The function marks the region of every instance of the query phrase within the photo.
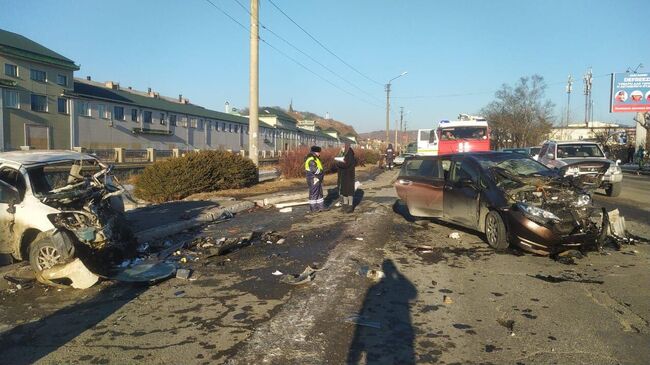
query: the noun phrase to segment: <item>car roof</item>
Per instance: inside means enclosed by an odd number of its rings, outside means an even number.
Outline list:
[[[87,154],[73,151],[53,150],[40,150],[38,151],[13,151],[0,153],[0,162],[7,162],[16,163],[25,166],[47,164],[64,161],[77,160],[96,160],[96,158]]]
[[[558,145],[565,144],[598,144],[598,142],[592,141],[577,140],[575,141],[546,141],[548,142],[552,142]]]

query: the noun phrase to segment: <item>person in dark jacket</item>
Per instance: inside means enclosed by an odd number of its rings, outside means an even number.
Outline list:
[[[324,169],[320,157],[321,147],[317,146],[312,146],[310,152],[306,157],[304,166],[305,166],[306,177],[309,190],[309,196],[310,212],[317,212],[325,209],[324,204],[323,190],[322,186],[324,177]]]
[[[631,164],[634,162],[635,147],[634,146],[632,143],[629,143],[627,149],[627,159],[626,163]]]
[[[340,172],[340,183],[339,190],[340,194],[343,198],[343,211],[347,213],[352,213],[354,209],[353,202],[353,198],[355,191],[355,173],[356,161],[353,149],[346,142],[344,149],[343,161],[337,161],[337,167]]]
[[[390,170],[394,169],[393,168],[393,163],[395,155],[395,152],[393,148],[392,144],[389,144],[387,148],[385,153],[386,161],[386,167]]]

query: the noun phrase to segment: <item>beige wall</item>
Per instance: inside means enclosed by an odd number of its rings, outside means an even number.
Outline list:
[[[7,108],[6,101],[3,109],[5,150],[18,149],[25,144],[25,124],[46,127],[49,131],[49,148],[54,149],[66,149],[70,148],[69,127],[69,115],[57,113],[57,100],[64,90],[70,90],[73,82],[73,71],[58,67],[24,60],[10,56],[0,54],[0,78],[15,81],[17,85],[13,89],[19,92],[19,109]],[[47,96],[48,112],[36,112],[31,110],[31,93]],[[30,73],[31,67],[47,73],[47,81],[43,83],[31,80]],[[4,74],[5,63],[13,64],[18,66],[18,78],[11,77]],[[57,74],[66,75],[68,84],[66,88],[56,84]]]

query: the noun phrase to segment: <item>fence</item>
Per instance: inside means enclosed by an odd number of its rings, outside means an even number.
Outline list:
[[[101,160],[110,163],[117,162],[117,155],[115,149],[89,149],[85,151],[87,153],[95,156]]]
[[[147,150],[124,150],[123,154],[123,158],[125,163],[137,163],[148,162],[150,161],[149,154]]]

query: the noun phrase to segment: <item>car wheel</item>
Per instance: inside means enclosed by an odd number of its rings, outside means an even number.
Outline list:
[[[609,186],[609,187],[604,190],[606,190],[606,194],[611,197],[615,197],[619,196],[622,190],[622,184],[620,183],[614,183]]]
[[[73,242],[67,235],[62,232],[57,232],[53,234],[44,232],[39,234],[30,246],[29,257],[30,264],[35,271],[39,272],[52,267],[58,264],[67,262],[74,257],[75,251]]]
[[[486,215],[485,226],[485,233],[487,240],[488,244],[492,247],[498,252],[506,250],[509,246],[506,227],[500,214],[496,211],[491,211]]]

